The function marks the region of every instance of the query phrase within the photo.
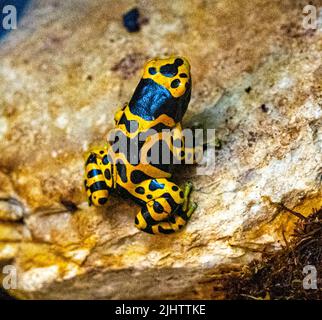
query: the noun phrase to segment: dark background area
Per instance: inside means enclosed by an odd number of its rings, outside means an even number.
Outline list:
[[[19,21],[19,20],[22,16],[29,0],[0,0],[0,39],[4,36],[10,31],[3,28],[3,21],[4,17],[8,14],[4,14],[3,12],[3,8],[7,5],[12,5],[16,7],[17,13],[17,21]]]
[[[0,287],[0,300],[14,300],[14,298],[13,298],[6,293],[3,289],[4,288]]]

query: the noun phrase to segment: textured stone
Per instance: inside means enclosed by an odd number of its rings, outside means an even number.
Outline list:
[[[220,284],[213,293],[213,282],[226,274],[240,270],[247,263],[261,256],[261,252],[279,250],[292,232],[295,217],[278,205],[282,204],[305,215],[322,204],[321,171],[321,121],[322,30],[305,30],[302,26],[302,10],[306,1],[203,1],[193,0],[187,5],[185,1],[82,1],[33,1],[19,28],[3,41],[0,50],[0,262],[12,262],[18,269],[18,289],[10,292],[19,298],[223,298],[225,293],[220,291]],[[223,147],[217,151],[214,170],[210,176],[196,175],[197,168],[185,167],[175,174],[175,180],[181,183],[191,179],[195,187],[193,198],[199,205],[187,227],[182,232],[169,236],[152,236],[138,231],[134,226],[134,217],[139,208],[129,200],[112,197],[106,208],[88,208],[82,187],[83,154],[89,147],[101,144],[113,124],[113,115],[117,107],[129,99],[140,77],[140,68],[149,57],[179,53],[188,57],[192,66],[193,86],[192,99],[183,125],[215,128]],[[145,21],[138,33],[128,33],[122,24],[122,14],[136,5]]]

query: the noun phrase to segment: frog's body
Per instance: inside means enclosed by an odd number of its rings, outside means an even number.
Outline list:
[[[191,187],[189,183],[185,191],[169,180],[171,176],[171,164],[174,158],[180,161],[187,157],[187,147],[184,147],[184,139],[182,135],[181,122],[190,100],[191,86],[190,66],[186,59],[179,57],[171,57],[167,59],[155,59],[148,62],[145,66],[142,79],[137,87],[129,104],[125,104],[115,115],[115,125],[114,138],[103,148],[97,148],[90,151],[85,166],[86,175],[85,184],[90,205],[102,206],[106,203],[110,192],[115,190],[124,195],[128,195],[141,205],[141,209],[135,219],[136,227],[146,232],[154,234],[162,233],[167,234],[172,233],[182,228],[196,208],[195,204],[189,205],[188,198]],[[162,146],[158,161],[149,161],[151,151]],[[165,129],[172,130],[173,139],[164,139],[161,133]],[[161,159],[165,149],[171,156],[172,161],[166,163]],[[193,149],[189,150],[189,158],[194,157]],[[127,145],[127,150],[122,150],[123,145]]]

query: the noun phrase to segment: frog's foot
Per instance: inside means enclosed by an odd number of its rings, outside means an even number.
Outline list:
[[[191,182],[187,184],[184,190],[166,179],[155,179],[144,181],[140,186],[139,192],[145,197],[150,195],[151,200],[148,200],[137,215],[135,221],[135,226],[142,231],[153,234],[168,234],[176,232],[182,229],[188,221],[191,215],[197,207],[195,203],[190,204],[188,199],[192,186]],[[185,212],[183,209],[184,202],[186,202]]]

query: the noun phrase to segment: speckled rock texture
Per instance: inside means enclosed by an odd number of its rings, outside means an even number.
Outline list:
[[[225,294],[220,285],[220,278],[242,269],[250,261],[261,258],[261,253],[280,249],[291,234],[296,217],[278,204],[306,215],[314,208],[321,208],[322,112],[322,22],[315,31],[302,26],[304,1],[287,0],[219,1],[112,1],[97,0],[38,1],[32,2],[18,29],[12,32],[0,44],[0,267],[9,263],[18,268],[18,287],[9,293],[20,298],[91,299],[224,298]],[[189,58],[192,66],[193,86],[192,99],[184,121],[185,126],[201,126],[216,129],[216,136],[222,141],[222,148],[216,152],[215,168],[211,175],[196,175],[197,167],[183,167],[174,176],[179,184],[191,179],[195,187],[192,197],[199,205],[187,227],[182,232],[168,236],[153,236],[138,231],[134,226],[134,218],[139,208],[129,200],[113,197],[105,208],[88,208],[83,187],[83,155],[88,148],[102,143],[113,124],[113,115],[117,108],[129,99],[140,77],[140,71],[147,58],[178,53]],[[129,33],[122,24],[122,14],[136,6],[143,16],[140,32]]]

